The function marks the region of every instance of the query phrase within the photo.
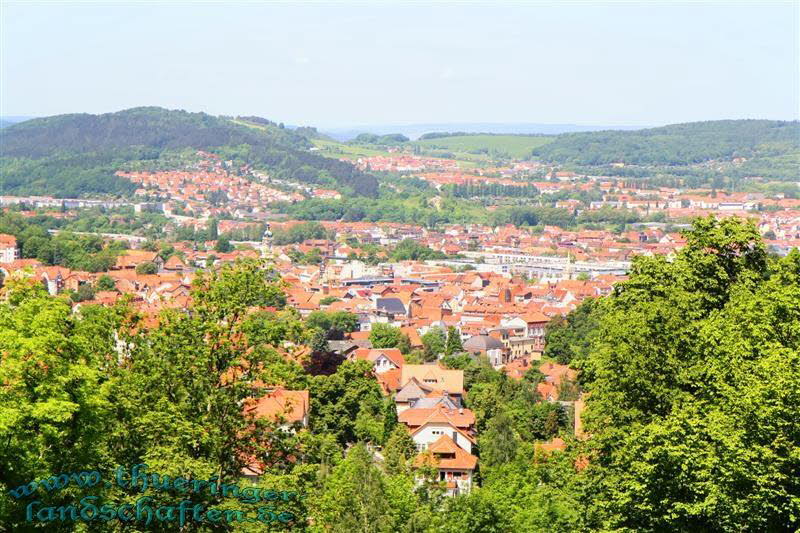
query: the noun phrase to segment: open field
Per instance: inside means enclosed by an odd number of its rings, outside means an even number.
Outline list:
[[[313,139],[312,142],[319,150],[322,155],[339,158],[356,159],[360,157],[383,156],[389,156],[389,152],[368,147],[361,145],[347,144],[329,140],[317,139]]]
[[[313,139],[312,142],[319,150],[319,154],[329,157],[351,159],[357,159],[361,157],[384,156],[398,155],[371,146],[355,144],[342,143],[335,141],[317,139]],[[479,155],[469,154],[465,152],[453,153],[453,158],[459,161],[459,165],[464,168],[474,168],[479,162],[488,162],[488,157],[484,155]],[[432,150],[426,155],[436,156],[446,152],[443,150]]]
[[[497,153],[505,153],[514,158],[524,158],[530,156],[532,150],[553,141],[553,137],[545,136],[499,135],[466,135],[414,141],[410,143],[428,149],[440,149],[455,152],[468,153],[484,150]]]

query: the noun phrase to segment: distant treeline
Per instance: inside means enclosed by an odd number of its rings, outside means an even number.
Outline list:
[[[642,221],[641,217],[633,210],[608,208],[584,211],[577,215],[574,210],[536,205],[505,206],[489,212],[466,200],[450,198],[441,209],[427,206],[411,206],[391,199],[358,199],[324,200],[314,199],[296,204],[281,204],[280,209],[294,219],[312,221],[379,222],[391,222],[417,224],[433,227],[438,224],[459,223],[477,223],[498,226],[510,224],[517,226],[536,226],[551,225],[566,228],[574,228],[580,225],[601,226],[621,226]]]
[[[777,157],[800,152],[800,123],[796,121],[742,120],[724,120],[681,124],[634,131],[607,131],[568,133],[557,136],[554,141],[533,149],[533,155],[549,162],[564,164],[589,165],[606,165],[614,163],[641,165],[689,165],[717,159]]]
[[[475,132],[429,132],[431,133],[426,133],[420,136],[418,140],[426,140],[451,137],[472,136],[507,136],[530,137],[542,137],[551,136],[553,135],[534,133],[497,133]]]
[[[409,141],[409,138],[404,135],[398,133],[392,134],[380,135],[369,133],[362,133],[350,142],[357,144],[371,144],[386,145],[401,144]]]

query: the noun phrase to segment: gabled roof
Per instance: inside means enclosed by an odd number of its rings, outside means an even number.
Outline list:
[[[395,398],[395,402],[406,402],[411,399],[420,398],[425,396],[430,392],[434,390],[431,387],[421,384],[416,378],[412,377],[401,387]],[[400,378],[400,382],[402,382],[402,369],[400,369],[401,374]]]
[[[541,382],[537,384],[537,391],[541,395],[542,399],[547,401],[551,400],[555,401],[558,397],[558,390],[556,386],[552,383],[545,382]]]
[[[118,268],[133,268],[142,263],[155,261],[158,257],[158,253],[145,250],[128,250],[118,256],[115,266]]]
[[[452,394],[463,394],[463,370],[458,370],[446,369],[437,365],[413,365],[405,364],[403,368],[401,379],[401,383],[406,384],[410,379],[414,378],[421,384],[432,389],[442,391],[446,391]]]
[[[172,255],[165,263],[164,268],[169,270],[176,269],[181,269],[185,267],[185,263],[176,255]]]
[[[542,313],[538,311],[533,311],[519,317],[526,321],[526,323],[530,324],[532,323],[549,322],[550,318]]]
[[[266,418],[272,421],[284,421],[289,423],[302,421],[307,416],[310,406],[309,390],[293,391],[277,387],[262,397],[248,399],[245,403],[244,412],[258,418]]]
[[[434,465],[441,469],[474,470],[477,464],[477,458],[461,448],[454,442],[452,438],[446,435],[442,435],[439,439],[430,445],[425,453],[419,455],[415,458],[414,465],[420,467],[428,463],[432,457]]]
[[[477,444],[477,440],[469,433],[465,430],[461,428],[454,426],[451,424],[447,424],[453,432],[457,432],[473,444]],[[418,427],[414,428],[409,428],[410,433],[412,437],[417,434],[424,430],[427,426],[437,426],[441,427],[445,423],[432,421],[424,424]]]
[[[493,337],[486,335],[476,335],[467,340],[463,345],[464,350],[471,353],[476,352],[484,352],[495,349],[504,349],[504,345],[500,341]]]
[[[445,423],[457,428],[471,428],[475,423],[475,414],[469,409],[451,409],[444,405],[440,404],[432,408],[414,408],[408,409],[400,413],[398,417],[399,421],[411,427],[418,427],[430,423]]]
[[[405,361],[403,356],[399,349],[393,348],[389,349],[359,348],[352,353],[352,358],[359,360],[367,360],[374,363],[380,356],[384,356],[392,362],[398,368],[402,367]]]
[[[400,389],[400,384],[401,368],[394,368],[384,372],[376,374],[376,378],[379,384],[382,388],[385,394],[389,394]]]
[[[449,396],[437,391],[433,391],[424,397],[417,399],[411,407],[416,408],[433,408],[442,405],[447,408],[452,409],[456,409],[459,407]]]
[[[376,302],[376,309],[379,311],[391,314],[406,314],[406,309],[402,301],[398,298],[378,298]]]

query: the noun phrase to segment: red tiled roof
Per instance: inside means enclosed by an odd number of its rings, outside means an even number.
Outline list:
[[[270,420],[290,423],[302,421],[309,411],[310,402],[308,390],[294,391],[278,387],[262,397],[249,399],[245,404],[245,412],[257,418],[266,418]]]
[[[443,435],[429,446],[427,451],[419,455],[415,458],[414,465],[420,467],[431,462],[440,469],[469,470],[474,470],[477,464],[477,457],[473,456],[461,448],[447,435]]]

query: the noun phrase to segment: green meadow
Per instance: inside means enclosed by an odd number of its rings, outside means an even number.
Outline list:
[[[411,143],[426,149],[449,151],[455,153],[479,155],[475,152],[488,152],[487,155],[498,154],[505,154],[514,158],[525,158],[530,156],[533,149],[553,141],[553,137],[547,136],[501,135],[465,135],[415,141]]]
[[[360,157],[383,156],[388,156],[390,152],[369,147],[364,145],[340,143],[336,141],[319,139],[312,139],[311,141],[321,154],[332,157],[341,158],[356,159]]]

